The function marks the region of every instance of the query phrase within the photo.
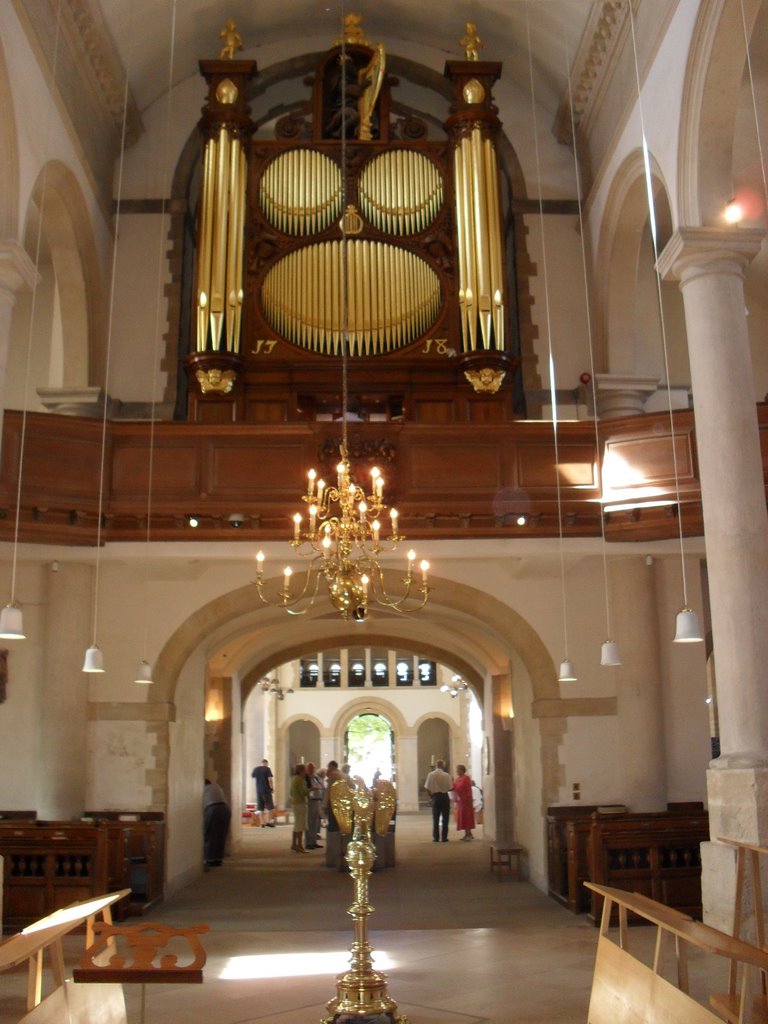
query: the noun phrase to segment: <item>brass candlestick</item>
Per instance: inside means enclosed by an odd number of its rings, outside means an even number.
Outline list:
[[[354,919],[354,940],[350,949],[351,960],[349,969],[336,977],[337,996],[326,1004],[329,1015],[321,1024],[409,1024],[407,1017],[397,1015],[397,1003],[388,995],[386,976],[373,967],[371,946],[368,940],[368,918],[374,909],[369,902],[369,879],[376,856],[376,850],[371,838],[373,825],[379,834],[386,832],[395,806],[395,791],[392,783],[380,780],[374,789],[368,789],[359,777],[353,782],[345,778],[331,783],[330,804],[342,834],[352,834],[345,856],[354,884],[354,901],[347,911]]]

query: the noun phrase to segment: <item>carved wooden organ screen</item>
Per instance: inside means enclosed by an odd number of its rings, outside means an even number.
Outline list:
[[[512,379],[518,362],[509,321],[500,182],[495,141],[499,126],[490,92],[501,65],[473,60],[448,62],[445,72],[453,87],[453,104],[440,139],[429,138],[426,120],[394,110],[383,47],[371,47],[358,31],[319,60],[306,104],[277,120],[274,140],[255,138],[245,95],[256,70],[254,62],[228,60],[200,61],[210,91],[200,124],[205,143],[198,235],[195,307],[196,338],[187,361],[190,384],[189,418],[210,422],[310,419],[339,413],[340,357],[346,344],[351,366],[353,399],[362,418],[428,418],[424,396],[437,390],[456,397],[449,418],[469,419],[467,410],[480,394],[487,406],[482,421],[512,419]]]

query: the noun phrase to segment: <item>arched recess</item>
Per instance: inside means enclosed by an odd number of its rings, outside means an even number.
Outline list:
[[[682,101],[680,140],[680,155],[678,166],[679,223],[688,226],[722,225],[722,212],[731,195],[733,184],[733,153],[736,119],[746,60],[744,28],[751,34],[761,7],[761,0],[713,0],[701,5],[689,52]]]
[[[31,195],[24,228],[24,246],[37,266],[41,278],[34,296],[21,296],[14,313],[8,375],[9,403],[28,408],[44,408],[37,395],[37,388],[81,388],[98,379],[98,368],[103,366],[103,324],[99,267],[87,208],[78,181],[65,165],[54,160],[41,171]],[[31,343],[33,359],[28,394],[24,394],[27,354]]]
[[[4,50],[0,40],[0,180],[3,184],[0,190],[0,240],[15,240],[18,228],[19,182],[19,166],[15,111],[12,93],[8,77]]]
[[[642,152],[638,149],[628,156],[617,171],[609,192],[599,243],[597,268],[599,321],[597,364],[603,372],[642,377],[655,377],[666,383],[668,367],[670,385],[688,388],[690,384],[683,303],[676,282],[657,281],[646,175]],[[651,175],[656,232],[656,249],[660,254],[673,231],[673,219],[667,191],[658,164],[651,158]],[[663,336],[657,288],[660,288],[663,318]]]

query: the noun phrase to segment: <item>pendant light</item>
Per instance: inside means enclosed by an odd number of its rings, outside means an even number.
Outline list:
[[[567,606],[566,601],[563,527],[561,488],[559,460],[558,422],[555,367],[553,350],[548,281],[547,252],[544,224],[540,158],[539,151],[531,40],[530,32],[529,6],[526,2],[526,28],[533,132],[538,194],[540,237],[542,260],[548,352],[548,361],[553,430],[554,462],[556,483],[561,589],[564,654],[558,674],[558,682],[573,682],[578,679],[568,653]]]
[[[633,53],[646,189],[654,262],[654,269],[665,375],[667,387],[669,424],[678,521],[678,530],[683,598],[683,606],[677,614],[674,642],[681,643],[702,642],[702,638],[696,614],[689,605],[688,601],[678,463],[676,447],[671,393],[666,328],[661,289],[661,276],[658,266],[658,241],[650,157],[644,119],[633,9],[631,2],[628,6]]]
[[[43,167],[34,261],[34,271],[31,284],[32,290],[29,318],[23,399],[22,420],[19,443],[19,456],[12,565],[10,602],[0,611],[0,639],[15,640],[26,639],[22,609],[16,601],[16,587],[24,457],[26,437],[29,389],[31,376],[31,365],[32,343],[36,312],[45,206],[47,195],[48,159],[45,158]],[[63,0],[59,0],[57,7],[51,69],[51,94],[56,87],[61,31],[61,9]],[[46,141],[46,157],[49,149],[51,112],[53,104],[47,106],[44,134]]]
[[[586,234],[583,216],[582,193],[572,87],[570,62],[566,54],[566,77],[568,85],[569,108],[576,191],[578,207],[579,235],[581,245],[583,282],[593,407],[593,415],[596,453],[600,452],[600,442],[598,424],[596,384],[593,337],[589,290],[587,277]],[[605,516],[601,513],[600,517],[601,531],[601,548],[605,602],[606,632],[608,638],[601,645],[600,665],[606,667],[619,667],[622,663],[618,645],[611,637],[611,628],[610,600],[605,527]],[[601,498],[603,493],[601,467],[601,459],[597,456],[598,487]]]
[[[102,533],[105,473],[109,375],[113,335],[115,300],[115,285],[121,209],[123,175],[127,128],[129,91],[129,66],[126,65],[123,102],[121,137],[118,167],[117,196],[115,210],[114,237],[112,255],[109,309],[106,343],[99,479],[95,566],[92,596],[92,641],[85,653],[82,671],[89,674],[97,674],[105,671],[102,651],[97,644],[98,606],[101,560],[101,539]],[[134,33],[130,32],[128,38],[132,38]]]

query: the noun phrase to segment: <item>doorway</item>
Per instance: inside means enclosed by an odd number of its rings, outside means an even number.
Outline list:
[[[382,715],[370,713],[364,713],[353,718],[348,725],[345,735],[345,760],[349,763],[351,776],[360,775],[370,786],[377,771],[380,777],[395,782],[395,757],[394,734],[391,723]]]

